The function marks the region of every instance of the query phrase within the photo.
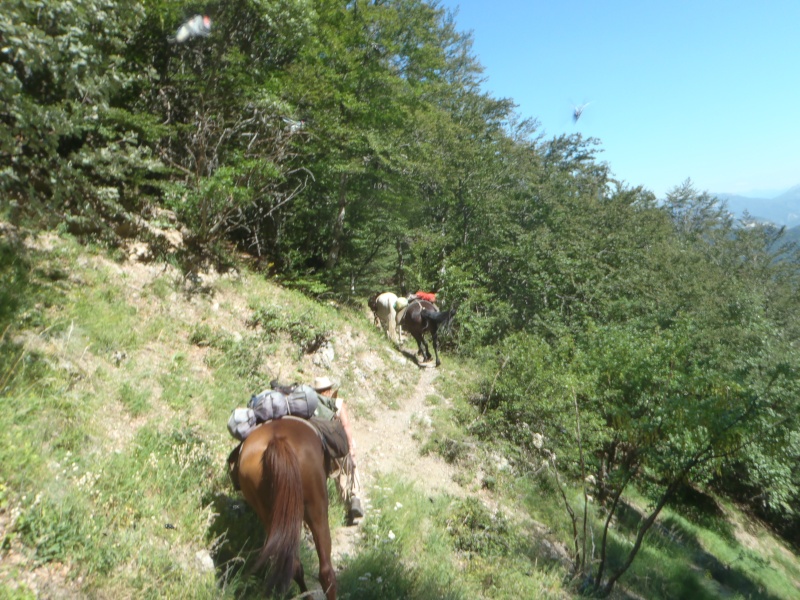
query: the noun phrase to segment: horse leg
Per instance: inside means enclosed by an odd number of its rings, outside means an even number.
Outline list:
[[[380,315],[381,327],[383,332],[389,337],[391,336],[392,322],[392,316],[385,307],[380,307],[383,309]]]
[[[427,361],[428,359],[425,346],[424,345],[424,338],[420,334],[412,333],[412,334],[418,345],[418,351],[422,358],[423,362]]]
[[[436,332],[439,328],[435,325],[431,331],[431,336],[433,339],[433,351],[436,356],[436,366],[438,367],[443,362],[439,360],[439,339]]]
[[[430,349],[428,344],[426,340],[425,341],[424,333],[419,335],[421,340],[422,340],[422,344],[424,348],[424,358],[426,362],[429,362],[431,359]]]
[[[399,341],[397,336],[396,319],[396,313],[394,307],[390,307],[388,319],[388,332],[390,340],[394,343],[398,343]]]
[[[305,594],[308,590],[305,582],[304,573],[304,569],[301,561],[299,557],[296,557],[294,567],[294,579],[300,589],[301,594]]]
[[[440,360],[438,356],[438,346],[437,331],[438,327],[434,323],[431,333],[432,337],[435,356],[436,360],[435,365],[437,368],[440,364]]]
[[[309,507],[307,523],[311,530],[319,560],[319,580],[327,600],[336,600],[337,588],[336,578],[331,559],[332,545],[326,506],[319,506]]]

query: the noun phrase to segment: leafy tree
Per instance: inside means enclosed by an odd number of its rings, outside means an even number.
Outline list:
[[[630,564],[641,546],[644,536],[662,509],[684,485],[708,483],[731,457],[741,456],[754,446],[764,448],[763,440],[785,440],[793,435],[791,424],[784,417],[792,409],[797,385],[797,373],[783,354],[775,353],[766,340],[770,338],[763,322],[739,323],[742,336],[709,345],[709,330],[692,318],[683,318],[668,330],[643,331],[636,328],[616,326],[600,330],[580,362],[596,377],[596,395],[586,407],[589,414],[603,414],[612,436],[595,455],[600,459],[597,466],[610,501],[595,584],[597,589],[607,594]],[[653,500],[653,505],[641,524],[633,547],[622,564],[614,565],[607,581],[603,580],[607,567],[607,529],[626,487],[632,483],[647,491]]]
[[[286,98],[308,117],[309,140],[302,150],[313,165],[313,180],[293,216],[286,245],[303,249],[304,260],[289,267],[295,274],[303,269],[324,270],[327,280],[347,282],[350,290],[370,285],[366,274],[378,265],[392,273],[398,285],[430,285],[427,274],[409,274],[407,266],[427,264],[427,255],[419,255],[417,241],[430,238],[417,228],[428,223],[427,210],[439,210],[435,190],[449,190],[448,182],[437,181],[435,175],[448,170],[446,148],[458,149],[453,137],[452,110],[463,110],[463,102],[455,108],[449,104],[458,93],[455,73],[475,68],[473,62],[464,63],[461,49],[469,39],[455,33],[453,23],[440,8],[415,0],[378,3],[354,3],[345,7],[335,3],[319,3],[318,36],[286,74],[293,86],[286,88]]]
[[[124,100],[167,124],[167,130],[156,142],[156,152],[173,171],[169,179],[159,184],[167,206],[178,213],[200,244],[208,245],[231,237],[259,256],[268,252],[263,233],[274,212],[297,196],[309,176],[299,163],[295,143],[305,135],[294,126],[294,110],[273,90],[275,74],[291,62],[314,30],[315,14],[309,2],[261,2],[257,0],[241,0],[231,3],[217,3],[206,7],[212,18],[212,36],[177,45],[167,43],[168,37],[187,14],[171,3],[151,2],[149,15],[127,55],[131,69],[152,72],[149,82],[132,91]]]
[[[679,235],[689,239],[702,234],[707,235],[720,230],[729,230],[732,220],[723,203],[706,192],[697,192],[689,178],[680,185],[674,188],[667,193],[664,203],[664,207],[669,214]]]
[[[396,51],[394,37],[386,32],[392,24],[393,4],[373,5],[355,2],[350,8],[334,2],[319,2],[317,8],[316,35],[303,49],[298,59],[282,76],[286,85],[283,95],[306,121],[308,134],[302,147],[303,160],[311,164],[309,187],[294,206],[275,215],[284,223],[281,251],[295,248],[303,250],[285,266],[288,272],[299,273],[306,269],[325,270],[327,279],[335,281],[345,274],[352,285],[368,263],[391,247],[390,233],[395,227],[396,215],[390,208],[400,197],[398,173],[402,160],[396,151],[397,137],[406,124],[407,84],[396,74],[391,58]]]
[[[5,4],[0,19],[0,107],[0,120],[3,124],[0,140],[0,192],[27,214],[35,214],[53,224],[62,222],[79,231],[102,231],[126,219],[126,211],[137,204],[134,187],[127,184],[159,166],[134,125],[140,117],[113,105],[112,99],[122,89],[144,76],[124,69],[125,48],[143,17],[143,6],[134,0],[112,3],[102,0],[35,2],[27,0],[12,0]]]
[[[650,194],[624,188],[598,193],[603,188],[572,181],[579,172],[570,164],[566,174],[550,173],[538,191],[544,198],[528,225],[537,235],[517,237],[520,255],[515,272],[521,293],[527,290],[535,317],[530,324],[515,323],[538,336],[514,334],[495,349],[496,375],[485,387],[486,430],[476,427],[482,433],[498,432],[520,449],[522,459],[538,460],[530,432],[541,432],[565,473],[579,478],[584,464],[594,472],[597,498],[608,512],[599,561],[592,580],[594,593],[607,595],[632,562],[661,510],[684,486],[733,481],[720,474],[734,472],[747,489],[764,490],[764,500],[786,515],[797,493],[797,368],[789,306],[796,286],[796,267],[774,251],[776,234],[768,230],[736,228],[724,212],[694,210],[714,203],[685,186],[680,187],[681,212],[672,203],[658,208]],[[647,493],[653,501],[639,527],[634,545],[620,563],[609,559],[608,528],[630,484]],[[578,408],[581,424],[580,447],[575,442],[574,404]]]

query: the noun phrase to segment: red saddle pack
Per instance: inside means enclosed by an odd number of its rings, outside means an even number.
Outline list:
[[[421,291],[417,291],[415,294],[419,299],[425,300],[432,303],[436,303],[436,294],[434,293]]]

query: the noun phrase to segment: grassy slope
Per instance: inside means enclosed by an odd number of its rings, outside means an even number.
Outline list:
[[[225,428],[228,414],[272,378],[307,380],[322,369],[341,380],[358,418],[379,427],[381,414],[409,392],[419,374],[414,364],[390,359],[391,349],[360,310],[317,304],[244,271],[189,281],[168,265],[129,263],[51,235],[29,240],[25,251],[11,242],[7,231],[2,241],[3,318],[11,317],[0,347],[0,532],[1,536],[0,597],[261,598],[258,579],[243,577],[241,568],[261,542],[260,526],[228,484],[223,462],[233,443]],[[398,473],[377,480],[370,492],[372,508],[355,553],[340,562],[339,587],[343,598],[568,598],[576,588],[566,582],[562,547],[571,537],[563,510],[547,479],[522,479],[503,467],[498,451],[470,441],[463,430],[476,416],[463,391],[480,373],[482,367],[447,357],[430,400],[435,409],[434,432],[420,432],[424,448],[440,452],[458,465],[463,497],[429,496]],[[768,533],[727,507],[716,511],[667,513],[615,596],[622,598],[737,597],[794,598],[800,588],[800,562]],[[615,553],[629,545],[630,525],[623,521],[614,528]],[[304,352],[322,336],[332,339],[334,354]],[[341,507],[333,506],[332,526],[340,527]],[[312,566],[314,553],[306,548],[303,561]]]

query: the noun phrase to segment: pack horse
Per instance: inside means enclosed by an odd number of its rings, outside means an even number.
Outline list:
[[[430,349],[424,337],[428,332],[432,339],[437,368],[441,363],[438,354],[438,330],[440,326],[446,326],[455,314],[455,310],[441,311],[429,300],[415,299],[397,314],[397,323],[415,339],[424,361],[431,361]]]
[[[236,466],[239,485],[246,500],[258,516],[266,532],[266,540],[255,565],[256,570],[268,564],[267,591],[286,592],[293,577],[304,596],[307,592],[303,568],[299,555],[302,522],[306,523],[312,534],[319,560],[319,580],[327,600],[336,600],[337,588],[331,557],[331,537],[328,519],[327,466],[320,437],[312,425],[305,420],[287,416],[264,423],[251,432],[242,444]]]

